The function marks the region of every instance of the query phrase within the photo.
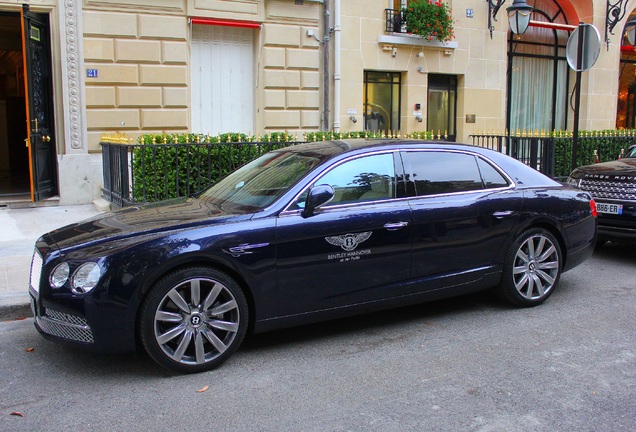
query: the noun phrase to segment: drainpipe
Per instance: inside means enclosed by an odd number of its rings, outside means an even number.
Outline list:
[[[329,70],[330,70],[329,44],[330,40],[330,15],[329,0],[323,0],[324,13],[323,30],[323,106],[322,127],[324,131],[329,131],[329,114],[330,78]]]
[[[334,119],[333,128],[336,132],[340,130],[340,104],[341,82],[341,12],[340,8],[341,4],[341,0],[334,0],[334,78]]]

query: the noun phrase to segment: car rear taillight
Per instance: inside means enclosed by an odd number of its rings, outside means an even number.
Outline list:
[[[593,216],[593,217],[597,218],[598,214],[597,212],[595,200],[593,199],[589,200],[591,212]]]

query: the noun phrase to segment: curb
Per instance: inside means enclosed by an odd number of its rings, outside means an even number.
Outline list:
[[[0,321],[6,321],[27,318],[32,316],[30,301],[30,297],[26,289],[24,291],[0,293]]]
[[[0,322],[5,321],[10,321],[28,318],[31,318],[32,316],[31,308],[29,303],[4,304],[4,302],[0,300]]]

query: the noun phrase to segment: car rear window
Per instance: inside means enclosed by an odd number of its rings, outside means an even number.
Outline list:
[[[409,179],[417,196],[422,196],[462,192],[507,186],[508,182],[496,169],[486,162],[470,154],[456,152],[438,151],[422,151],[418,152],[407,152],[405,156],[406,169],[413,176]]]
[[[502,174],[498,171],[491,165],[487,162],[480,158],[477,158],[478,165],[484,185],[488,189],[492,188],[507,187],[509,183]]]

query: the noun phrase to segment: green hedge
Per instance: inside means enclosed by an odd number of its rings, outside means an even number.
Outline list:
[[[630,130],[603,130],[599,131],[582,131],[579,135],[577,153],[576,166],[581,166],[591,164],[598,162],[605,162],[618,159],[622,150],[626,150],[632,145],[636,144],[636,131]],[[551,134],[554,140],[555,164],[555,170],[554,177],[567,177],[571,171],[572,163],[572,156],[573,140],[571,135],[566,132],[559,132]]]
[[[272,134],[261,137],[262,142],[254,142],[255,137],[249,137],[244,134],[229,133],[218,136],[210,136],[198,134],[184,134],[174,135],[146,134],[139,138],[140,145],[132,146],[132,200],[136,202],[151,202],[191,195],[206,188],[239,167],[263,154],[272,150],[290,145],[292,137],[286,134]]]

